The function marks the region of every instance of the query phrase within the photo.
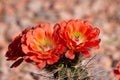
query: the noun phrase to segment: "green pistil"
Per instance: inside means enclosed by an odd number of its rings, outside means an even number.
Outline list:
[[[75,32],[74,35],[75,38],[79,38],[80,37],[80,33],[79,32]]]
[[[48,41],[44,41],[42,44],[43,46],[47,46],[48,45]]]
[[[43,52],[47,51],[53,47],[50,41],[43,41],[41,45],[42,46],[39,46]]]

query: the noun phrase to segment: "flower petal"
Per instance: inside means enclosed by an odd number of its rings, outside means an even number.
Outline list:
[[[16,67],[20,65],[23,61],[23,58],[20,58],[20,59],[13,63],[10,68]]]
[[[55,54],[56,52],[59,56],[59,54],[63,54],[64,51],[65,53],[66,47],[63,45],[58,45],[56,51],[55,49]]]
[[[87,28],[81,20],[76,20],[76,26],[74,26],[78,29],[75,31],[78,31],[83,34],[86,32]],[[77,26],[79,27],[76,27]]]
[[[86,56],[84,57],[89,58],[91,56],[89,52],[90,51],[85,51],[81,53],[84,55],[82,56]]]
[[[46,65],[46,61],[42,60],[38,63],[36,63],[37,67],[40,69],[44,68]]]
[[[55,55],[52,55],[52,58],[48,59],[47,62],[49,64],[53,64],[59,60],[59,57]]]
[[[66,58],[73,59],[74,59],[75,55],[73,50],[68,50],[65,54]]]
[[[94,28],[91,32],[91,34],[90,32],[87,38],[89,40],[94,39],[100,34],[100,30],[98,28]]]
[[[85,45],[83,46],[90,47],[94,47],[98,46],[101,40],[102,39],[97,39],[97,40],[85,42]]]
[[[120,75],[120,71],[119,71],[116,69],[113,70],[113,71],[115,75]]]

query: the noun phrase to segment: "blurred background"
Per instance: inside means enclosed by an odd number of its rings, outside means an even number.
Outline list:
[[[93,80],[115,80],[112,70],[120,59],[120,0],[0,0],[0,80],[42,80],[41,78],[31,73],[32,72],[36,71],[36,67],[33,65],[26,63],[21,64],[18,68],[12,69],[9,68],[12,63],[13,62],[7,62],[5,56],[5,54],[7,50],[8,44],[12,41],[14,37],[20,33],[24,29],[28,27],[31,27],[36,24],[40,23],[44,23],[48,22],[54,25],[57,22],[59,22],[63,20],[76,19],[88,20],[89,21],[95,26],[99,27],[101,31],[100,37],[102,41],[98,50],[90,51],[98,55],[95,58],[91,63],[94,63],[95,67],[92,67],[92,71],[90,71],[90,74],[96,74],[96,76]]]

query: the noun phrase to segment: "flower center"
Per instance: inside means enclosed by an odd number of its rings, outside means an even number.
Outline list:
[[[39,48],[44,52],[48,51],[53,48],[53,46],[51,42],[50,41],[46,41],[44,40],[40,46],[39,44]]]
[[[80,37],[80,33],[79,32],[75,32],[74,35],[75,38],[79,38]]]
[[[72,37],[72,40],[78,44],[76,45],[78,45],[83,42],[85,41],[85,37],[79,32],[75,32]]]

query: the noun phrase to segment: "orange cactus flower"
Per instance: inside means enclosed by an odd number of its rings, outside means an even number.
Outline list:
[[[118,62],[117,67],[118,68],[113,70],[114,74],[118,80],[120,80],[120,62]]]
[[[36,27],[30,30],[24,35],[23,34],[22,41],[22,46],[21,44],[23,52],[27,55],[24,57],[27,62],[32,61],[36,63],[38,67],[42,68],[46,66],[46,64],[53,64],[58,61],[62,53],[64,52],[65,48],[61,43],[63,43],[58,41],[60,40],[56,41],[55,42],[57,35],[55,35],[53,28],[49,25],[51,24],[41,24],[36,26],[34,26]]]
[[[56,24],[57,29],[59,29],[58,32],[60,33],[58,33],[60,37],[61,38],[62,38],[68,48],[67,52],[66,52],[65,56],[70,59],[74,59],[75,55],[75,53],[81,53],[86,57],[90,57],[89,49],[93,47],[98,47],[100,42],[100,39],[97,38],[100,32],[101,31],[97,28],[95,27],[94,29],[92,26],[88,21],[75,20],[71,20],[69,21],[64,21],[58,24]]]
[[[52,29],[54,28],[49,25],[51,24],[39,24],[41,25],[37,25],[33,28],[28,30],[23,31],[23,33],[16,37],[14,41],[10,44],[8,50],[6,54],[6,56],[8,59],[9,60],[18,60],[10,67],[17,67],[24,59],[27,62],[34,62],[38,67],[42,69],[43,68],[48,64],[51,64],[49,65],[56,63],[59,59],[61,55],[65,50],[66,49],[63,45],[58,36],[56,33],[56,29],[54,30]]]

